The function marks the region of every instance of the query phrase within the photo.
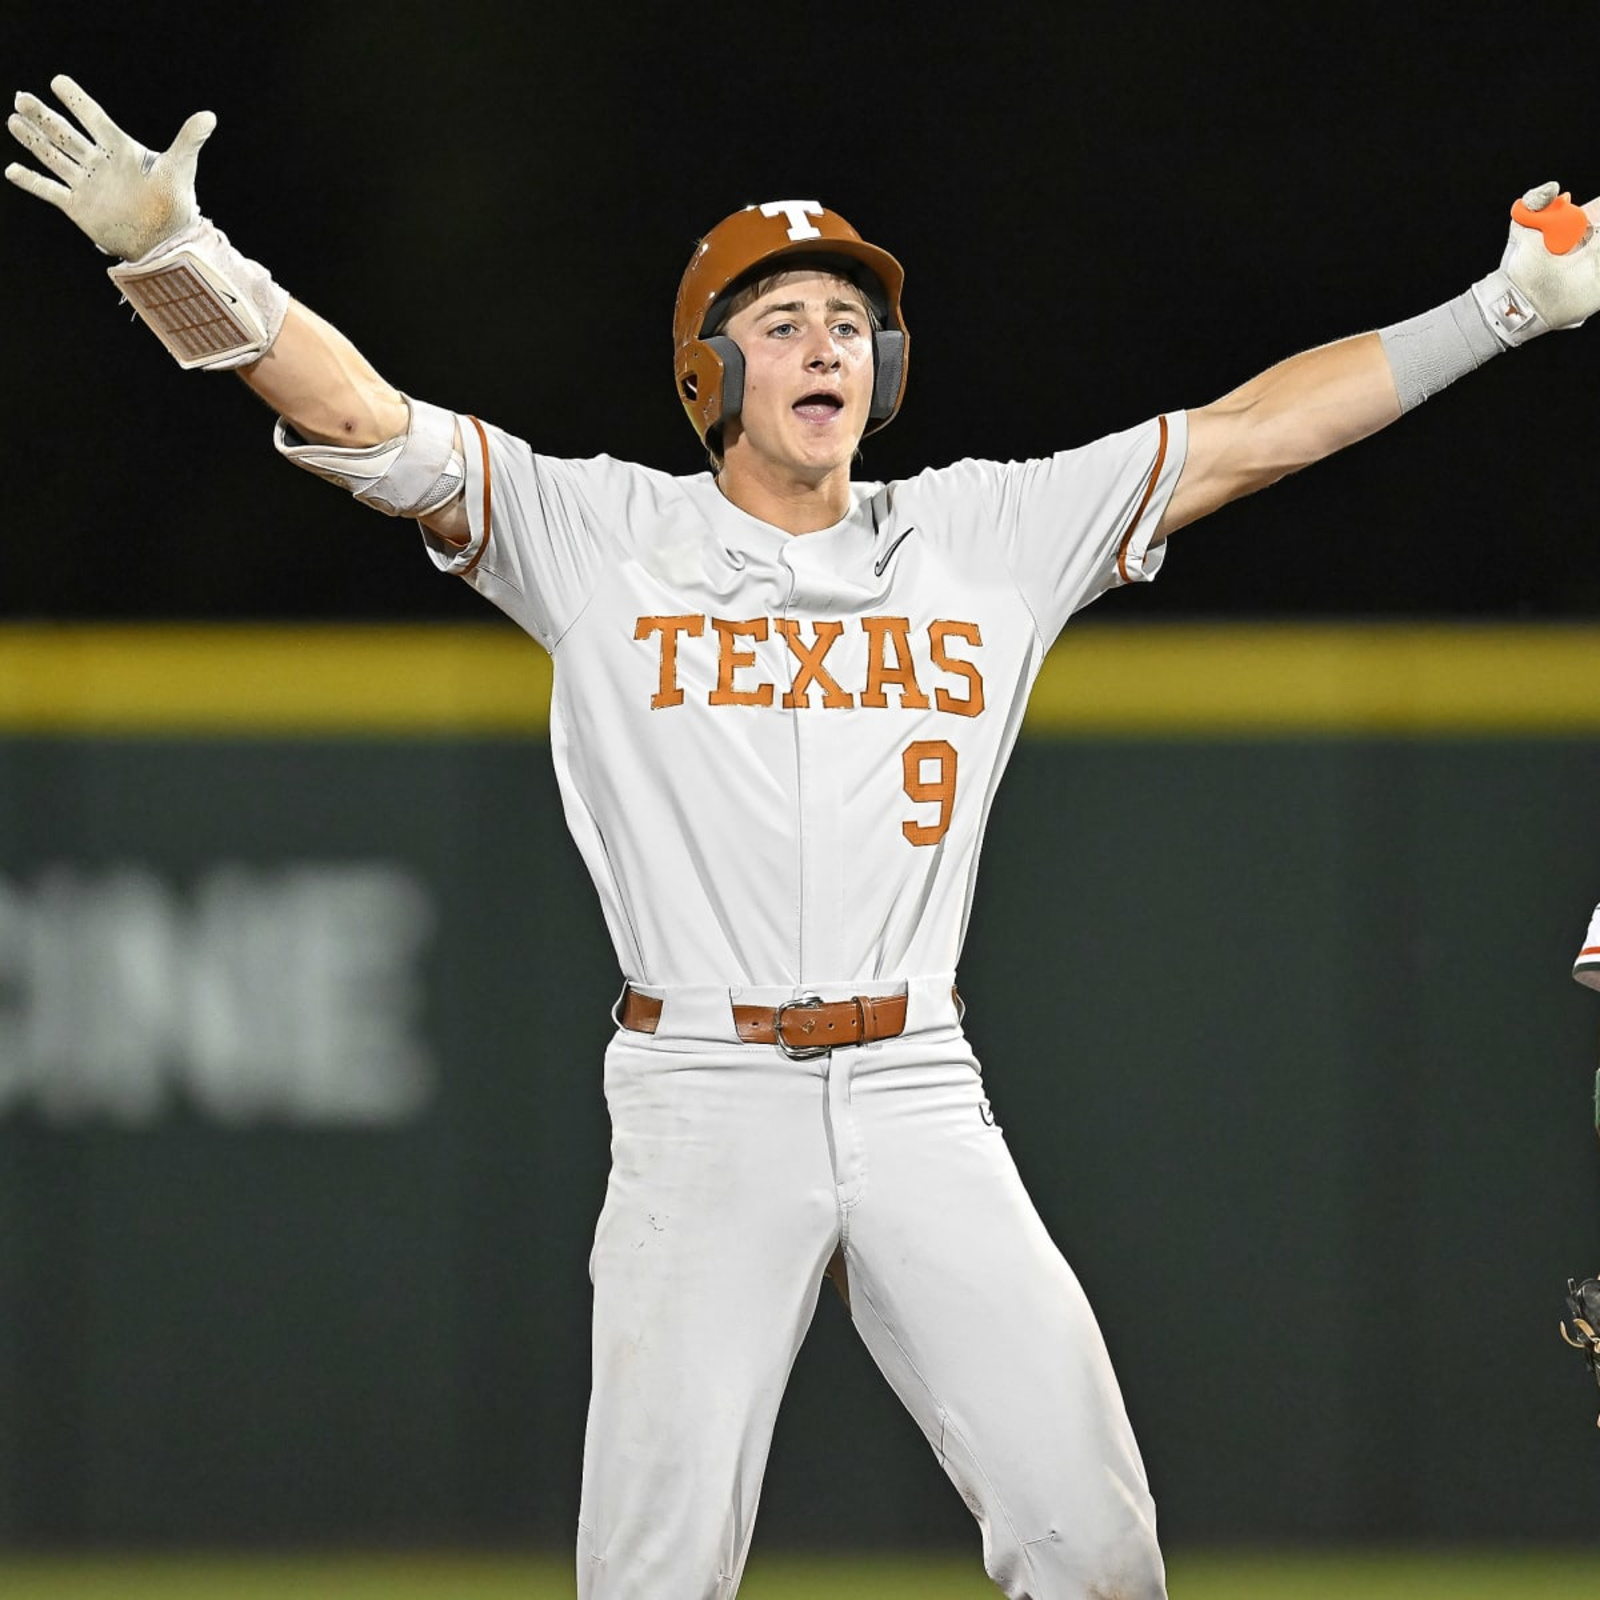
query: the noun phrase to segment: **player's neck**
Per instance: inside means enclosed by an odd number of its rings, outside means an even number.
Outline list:
[[[849,511],[851,497],[849,467],[846,463],[815,481],[766,462],[752,464],[729,457],[717,477],[717,485],[725,499],[749,515],[789,533],[799,535],[829,528],[842,521]]]

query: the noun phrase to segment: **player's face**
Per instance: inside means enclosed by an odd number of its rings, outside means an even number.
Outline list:
[[[724,461],[736,471],[754,470],[814,485],[839,472],[848,478],[851,460],[867,423],[873,383],[873,340],[862,293],[845,279],[799,270],[780,277],[729,322],[726,331],[744,352],[745,384],[741,413],[725,427]]]

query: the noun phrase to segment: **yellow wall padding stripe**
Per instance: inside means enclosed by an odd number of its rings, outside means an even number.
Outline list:
[[[1031,703],[1027,732],[1056,737],[1557,736],[1600,734],[1600,627],[1093,624],[1070,627],[1045,666]],[[0,625],[0,733],[187,736],[520,736],[547,727],[551,666],[543,651],[509,626],[104,627]]]
[[[0,628],[0,730],[15,733],[56,734],[275,736],[280,734],[381,735],[523,734],[547,727],[551,677],[549,657],[529,639],[508,627],[81,627],[15,626]]]
[[[1029,731],[1067,735],[1184,736],[1410,735],[1565,736],[1600,733],[1600,628],[1584,626],[1187,624],[1069,629],[1049,659],[1030,706]]]

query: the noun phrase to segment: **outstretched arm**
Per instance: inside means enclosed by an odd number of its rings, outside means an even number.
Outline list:
[[[1387,426],[1402,414],[1392,370],[1379,335],[1369,333],[1299,354],[1271,368],[1211,404],[1189,411],[1187,453],[1182,471],[1156,535],[1161,539],[1236,499],[1252,493]]]
[[[358,480],[383,477],[383,473],[359,473],[351,457],[343,473],[329,473],[314,463],[327,453],[306,448],[319,443],[341,451],[366,452],[374,467],[392,472],[388,459],[412,429],[413,407],[402,393],[384,380],[345,335],[308,308],[291,298],[275,341],[257,360],[239,369],[241,379],[273,409],[288,431],[279,429],[280,446],[294,460],[358,493],[360,499],[376,484],[359,491]],[[471,538],[464,501],[458,487],[440,505],[419,515],[418,520],[448,543],[464,547]],[[457,458],[463,449],[458,430],[452,422],[447,444]]]
[[[291,298],[260,265],[242,256],[199,211],[194,193],[198,153],[217,123],[212,112],[195,113],[166,152],[150,151],[124,133],[72,79],[59,75],[50,85],[78,126],[29,94],[18,94],[7,128],[44,170],[11,163],[4,173],[13,184],[60,209],[105,253],[122,259],[109,273],[138,312],[183,366],[235,371],[280,414],[279,447],[291,459],[390,514],[415,516],[452,543],[466,544],[469,535],[460,498],[459,439],[450,414],[420,406],[386,383],[341,333]]]
[[[1600,200],[1580,209],[1548,183],[1517,201],[1502,267],[1453,301],[1408,322],[1307,351],[1275,366],[1215,402],[1189,412],[1189,445],[1184,467],[1158,530],[1158,539],[1380,430],[1445,385],[1497,354],[1551,328],[1574,328],[1600,307],[1600,239],[1595,236]]]
[[[291,298],[277,338],[258,360],[238,370],[243,381],[304,439],[355,448],[376,445],[405,431],[409,419],[405,396],[381,377],[345,335],[308,308]]]

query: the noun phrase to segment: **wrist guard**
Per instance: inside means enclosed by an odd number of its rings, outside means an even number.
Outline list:
[[[290,297],[261,265],[243,256],[212,223],[202,216],[136,261],[116,265],[107,271],[141,319],[149,325],[183,369],[227,370],[255,362],[271,347],[283,323]]]

